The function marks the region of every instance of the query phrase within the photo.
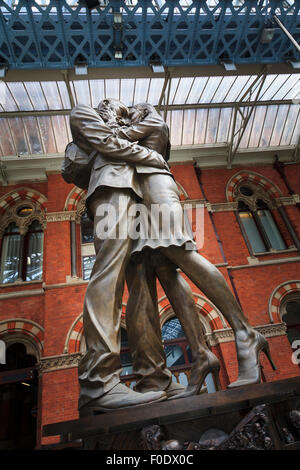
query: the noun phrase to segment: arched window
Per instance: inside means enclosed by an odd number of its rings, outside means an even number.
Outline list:
[[[93,229],[93,222],[88,216],[86,211],[84,211],[81,216],[80,222],[81,226],[81,246],[82,268],[82,276],[84,280],[89,280],[93,266],[96,258],[95,254],[94,243],[93,245],[94,240]]]
[[[43,271],[43,230],[42,226],[38,220],[34,220],[27,228],[26,233],[22,233],[15,222],[11,222],[5,229],[2,241],[1,256],[0,283],[10,283],[18,280],[25,281],[41,280]],[[18,215],[21,217],[29,215],[24,215]]]
[[[265,194],[261,188],[256,187],[250,183],[243,183],[236,191],[236,199],[238,202],[238,219],[249,248],[254,254],[274,251],[283,250],[287,248],[286,244],[275,221],[270,207],[272,203],[268,196]]]
[[[18,449],[31,450],[35,449],[36,443],[37,415],[38,388],[38,378],[35,366],[37,362],[37,358],[33,355],[28,353],[24,344],[19,342],[8,344],[6,352],[6,364],[0,364],[0,413],[1,419],[0,442],[0,448],[4,450],[14,450]]]
[[[293,292],[286,296],[283,300],[280,306],[280,310],[282,318],[286,325],[287,329],[287,335],[291,346],[295,340],[300,341],[300,293],[298,290],[297,292]]]
[[[162,337],[166,354],[167,366],[173,373],[180,372],[179,377],[179,382],[187,386],[188,382],[186,375],[184,373],[185,370],[190,370],[192,359],[190,348],[178,318],[172,317],[165,322],[162,327]],[[202,390],[211,393],[216,392],[216,386],[211,372],[206,378]]]

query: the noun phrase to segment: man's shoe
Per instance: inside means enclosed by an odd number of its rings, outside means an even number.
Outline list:
[[[124,385],[119,383],[108,392],[97,399],[93,400],[86,405],[83,406],[80,410],[80,417],[90,416],[99,413],[113,411],[133,406],[149,404],[162,401],[167,399],[167,394],[162,391],[144,393],[144,394],[136,392]]]
[[[179,383],[173,381],[172,380],[170,384],[165,391],[167,395],[168,398],[174,397],[175,400],[176,396],[176,395],[183,393],[186,389],[185,386]]]
[[[174,397],[174,399],[176,395],[181,394],[186,390],[185,386],[181,384],[174,381],[171,381],[167,388],[163,391],[166,393],[167,397],[167,398]],[[145,388],[143,389],[138,389],[138,392],[144,394],[148,393],[152,390],[149,388]]]

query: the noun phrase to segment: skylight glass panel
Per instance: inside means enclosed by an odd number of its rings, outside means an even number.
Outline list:
[[[0,104],[1,110],[9,112],[12,111],[17,111],[18,107],[12,95],[5,82],[0,80]]]
[[[60,100],[61,98],[62,104],[64,109],[70,109],[71,107],[70,99],[66,84],[64,81],[58,81],[57,84],[59,92]]]
[[[76,80],[72,82],[72,83],[75,96],[75,100],[77,104],[83,104],[91,106],[91,97],[88,80]]]
[[[278,146],[280,143],[281,138],[283,131],[289,108],[289,106],[287,105],[280,105],[278,111],[277,116],[275,121],[271,140],[270,141],[270,146]]]
[[[63,108],[62,100],[61,100],[58,87],[56,82],[54,81],[43,81],[45,82],[41,82],[41,84],[45,97],[45,98],[50,109],[58,110]]]
[[[150,81],[150,79],[146,78],[137,78],[136,81],[135,89],[134,102],[135,104],[143,102],[148,101],[148,92]]]
[[[255,80],[256,76],[252,76],[247,75],[243,76],[240,76],[236,77],[236,79],[233,83],[225,98],[224,99],[225,102],[235,102],[239,100],[247,90],[247,89],[251,84]]]
[[[28,144],[29,144],[29,153],[34,154],[44,153],[43,152],[43,150],[42,145],[40,139],[40,134],[37,121],[36,118],[32,117],[33,116],[23,117],[23,124],[26,132]]]
[[[179,110],[176,110],[171,112],[171,128],[170,130],[171,144],[175,146],[180,146],[182,141],[182,137],[183,111]]]
[[[183,124],[182,145],[193,145],[194,135],[195,120],[196,110],[186,110],[184,111]]]
[[[133,79],[122,79],[121,81],[120,98],[121,102],[122,102],[127,106],[132,106],[133,104],[134,94],[135,84],[135,80]]]
[[[191,77],[184,77],[180,79],[173,101],[173,104],[185,104],[188,97],[191,86],[193,82],[193,78]]]
[[[187,104],[194,104],[198,103],[207,82],[209,78],[207,77],[195,77],[194,81],[190,90],[189,95],[186,101]]]
[[[260,141],[259,143],[260,147],[265,147],[269,146],[271,137],[272,137],[272,133],[274,128],[274,122],[275,122],[278,110],[278,106],[274,105],[272,105],[267,107],[267,109],[264,124],[261,135]]]
[[[58,152],[61,153],[65,151],[65,148],[70,139],[67,131],[66,122],[66,116],[57,115],[51,117],[54,133]]]
[[[55,138],[53,130],[52,121],[50,116],[40,116],[36,119],[38,119],[38,124],[40,129],[42,142],[43,147],[46,154],[53,154],[57,153],[57,150]]]
[[[20,111],[29,111],[33,110],[33,107],[25,88],[24,87],[23,83],[19,82],[8,82],[7,85]]]
[[[105,89],[106,96],[104,97],[108,98],[112,98],[118,100],[120,99],[120,80],[118,79],[108,79],[106,80],[105,81],[105,85],[106,91]]]
[[[48,108],[47,102],[42,88],[40,82],[24,82],[24,85],[28,94],[30,97],[32,103],[35,110],[47,110]]]
[[[231,88],[236,78],[237,77],[231,76],[225,76],[227,77],[223,77],[222,81],[221,81],[217,90],[212,100],[213,103],[221,103],[225,100],[226,96]]]
[[[4,118],[0,118],[0,146],[3,157],[4,156],[16,155],[17,152],[14,143],[9,125],[8,120]]]
[[[147,101],[153,105],[157,105],[159,101],[161,94],[164,82],[164,78],[152,78],[150,84],[149,90],[148,97]]]
[[[248,148],[249,146],[249,141],[252,130],[255,113],[255,109],[254,108],[244,131],[240,144],[239,148]],[[241,108],[241,110],[245,116],[249,112],[251,108],[249,107],[245,107]]]
[[[259,146],[259,142],[262,130],[262,128],[266,112],[267,107],[265,106],[259,106],[254,110],[255,114],[253,124],[249,141],[249,147],[257,147]]]
[[[225,143],[228,141],[229,137],[229,133],[232,116],[232,108],[223,108],[220,110],[219,125],[217,139],[218,144],[219,143]]]
[[[202,144],[205,142],[205,138],[207,121],[208,109],[198,109],[196,113],[195,134],[194,140],[194,144]]]
[[[14,117],[16,118],[8,118],[8,122],[17,152],[17,155],[22,155],[31,153],[29,151],[28,144],[23,125],[22,118],[18,117]]]
[[[295,123],[293,122],[290,123],[291,129],[294,124],[294,129],[290,144],[293,145],[297,145],[299,141],[300,131],[300,112],[298,112],[298,115]]]
[[[298,94],[300,98],[300,74],[292,74],[288,79],[282,87],[277,92],[274,96],[273,98],[276,99],[296,99]]]
[[[207,124],[207,128],[205,142],[206,143],[212,144],[216,142],[219,122],[220,112],[220,108],[211,108],[209,110]]]
[[[288,114],[288,118],[286,121],[283,131],[281,139],[281,145],[286,146],[286,145],[290,145],[291,139],[293,135],[293,131],[294,127],[297,122],[297,118],[299,111],[299,105],[294,104],[289,106]],[[298,130],[298,136],[300,131],[299,127],[298,126],[297,132]]]
[[[199,102],[203,103],[207,103],[211,102],[218,87],[222,79],[222,77],[210,77],[200,98]]]
[[[92,107],[96,108],[100,102],[104,99],[105,95],[104,84],[104,80],[98,79],[94,80],[90,80],[90,88],[92,103]]]
[[[290,76],[286,74],[282,74],[280,75],[271,75],[269,79],[271,80],[270,84],[268,88],[265,92],[262,91],[260,99],[265,100],[272,100],[274,96],[281,88],[285,83],[289,77]],[[273,81],[272,79],[273,76]]]

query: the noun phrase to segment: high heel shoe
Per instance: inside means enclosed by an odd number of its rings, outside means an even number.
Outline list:
[[[191,372],[189,383],[185,391],[167,399],[170,400],[179,398],[183,398],[199,394],[204,383],[205,379],[209,373],[213,374],[215,381],[217,390],[221,389],[219,377],[220,365],[219,361],[216,357],[209,349],[206,353],[206,358],[203,360],[197,360],[193,363],[192,367]]]
[[[236,344],[238,356],[238,361],[239,373],[237,381],[230,384],[226,387],[229,389],[251,384],[256,384],[261,382],[261,370],[259,358],[260,353],[264,352],[274,370],[277,369],[275,364],[271,357],[269,346],[268,342],[263,335],[256,331],[254,331],[254,336],[246,341],[240,341],[236,338]]]

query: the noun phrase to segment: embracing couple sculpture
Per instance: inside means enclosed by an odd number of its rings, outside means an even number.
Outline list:
[[[153,231],[159,236],[133,239],[130,235],[135,220],[130,209],[139,202],[143,204],[150,215],[152,204],[159,206],[171,205],[177,215],[183,216],[177,186],[167,164],[170,148],[168,127],[154,107],[146,103],[129,108],[112,98],[101,101],[96,111],[88,105],[77,105],[71,112],[70,120],[73,142],[67,147],[62,173],[65,180],[87,189],[86,205],[89,215],[94,221],[94,239],[96,258],[85,296],[83,315],[84,329],[87,350],[78,367],[80,388],[79,409],[81,416],[127,407],[198,394],[208,373],[212,373],[218,383],[220,365],[218,360],[205,343],[198,314],[190,287],[177,270],[181,269],[188,277],[216,306],[223,313],[235,335],[239,372],[238,380],[228,386],[235,387],[260,382],[259,353],[264,350],[274,368],[266,338],[250,326],[240,307],[219,270],[197,252],[189,224],[185,221],[180,231],[172,230],[166,235],[160,218],[155,221],[151,220]],[[189,382],[186,388],[172,380],[172,374],[167,368],[159,321],[156,287],[157,277],[160,282],[184,331],[192,353],[192,364]],[[138,379],[134,391],[120,383],[121,364],[120,359],[121,310],[125,279],[128,287],[129,295],[126,312],[126,325],[133,362],[133,371]],[[102,207],[112,207],[115,217],[105,233],[96,229],[108,218]],[[110,236],[121,233],[122,237]]]

